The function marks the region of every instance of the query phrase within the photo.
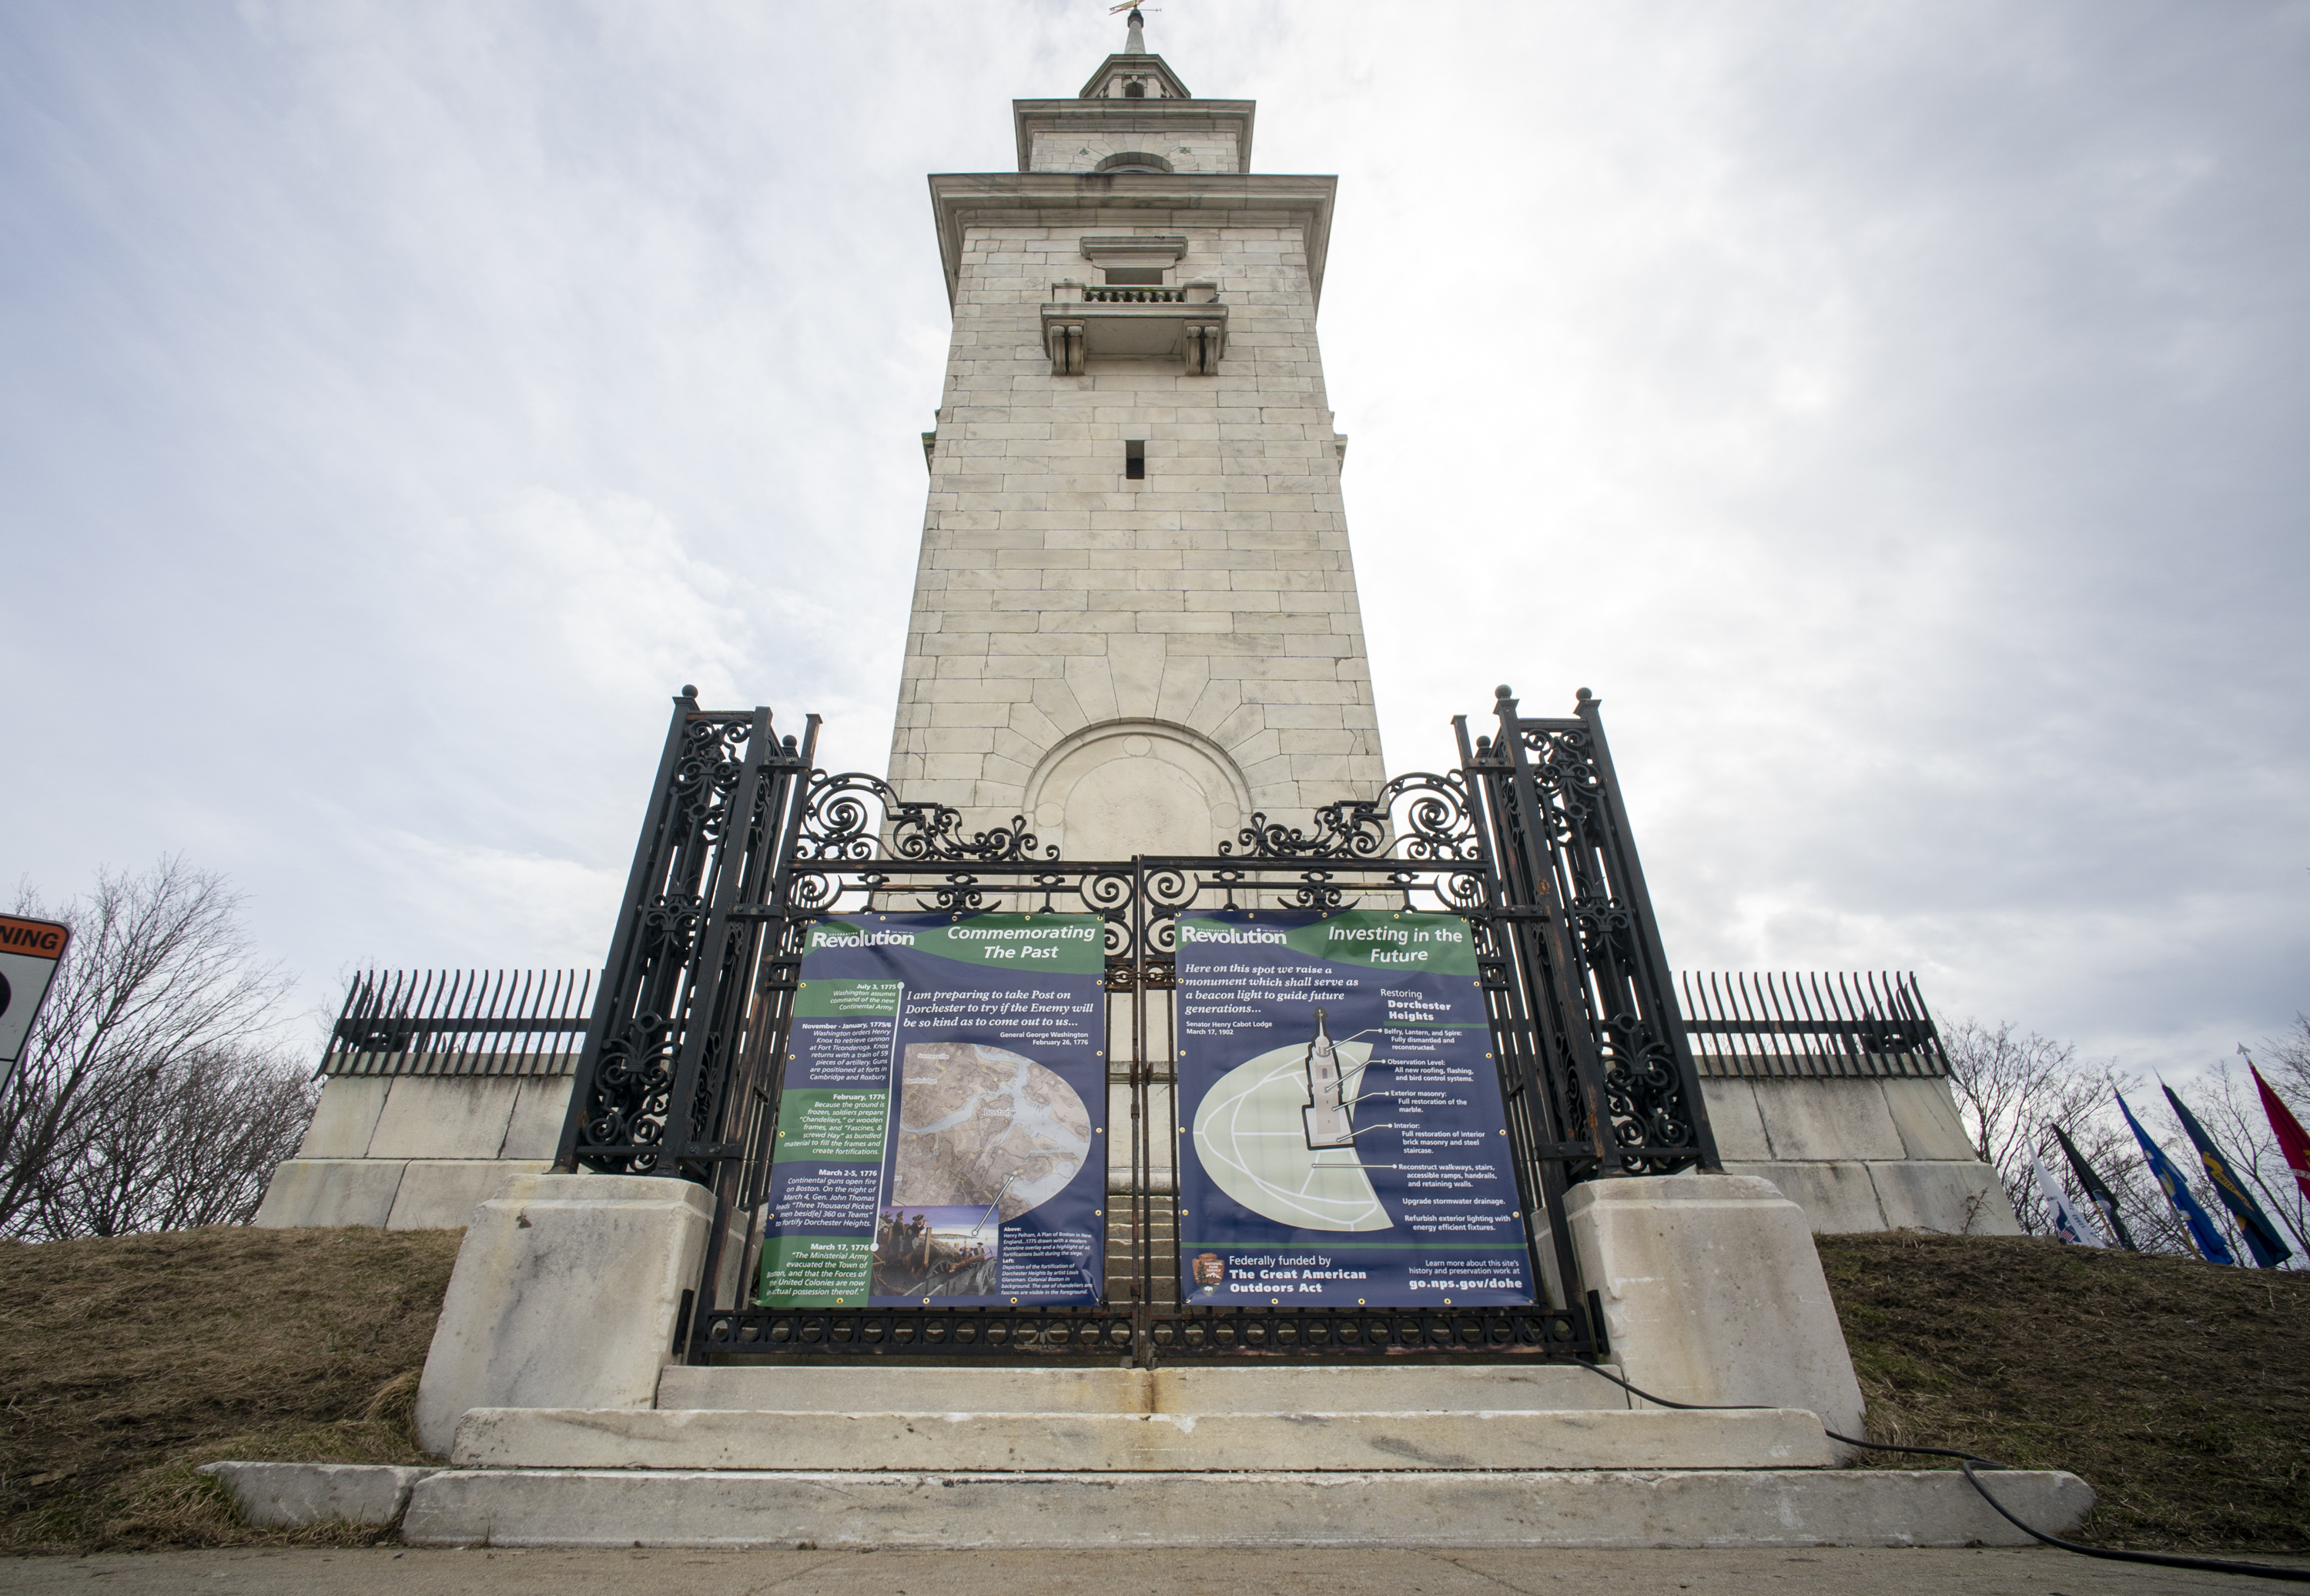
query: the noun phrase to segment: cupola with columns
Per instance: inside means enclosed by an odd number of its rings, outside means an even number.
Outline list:
[[[1255,101],[1197,100],[1161,56],[1146,52],[1140,13],[1133,11],[1125,51],[1107,56],[1072,100],[1014,100],[1019,169],[1021,172],[1238,173],[1249,171]]]

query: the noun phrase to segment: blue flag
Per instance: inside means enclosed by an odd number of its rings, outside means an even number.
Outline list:
[[[2258,1267],[2276,1268],[2292,1255],[2292,1251],[2250,1194],[2243,1187],[2212,1139],[2173,1091],[2160,1084],[2172,1107],[2195,1148],[2220,1200],[2235,1217]]]
[[[2213,1221],[2193,1194],[2179,1170],[2135,1120],[2121,1094],[2115,1094],[2123,1115],[2144,1151],[2145,1159],[2172,1206],[2182,1218],[2199,1251],[2209,1262],[2232,1265],[2237,1262]]]

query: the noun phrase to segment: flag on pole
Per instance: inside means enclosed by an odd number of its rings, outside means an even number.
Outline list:
[[[2303,1195],[2310,1199],[2310,1135],[2283,1101],[2260,1075],[2249,1058],[2249,1068],[2254,1076],[2262,1102],[2278,1143]]]
[[[2115,1196],[2060,1126],[2055,1125],[2054,1132],[2080,1185],[2118,1245],[2128,1250],[2138,1250],[2120,1214]]]
[[[2219,1197],[2236,1220],[2258,1267],[2277,1268],[2294,1253],[2232,1170],[2229,1162],[2192,1113],[2169,1088],[2160,1085],[2185,1132],[2196,1148]]]
[[[2055,1233],[2062,1243],[2101,1248],[2106,1245],[2100,1234],[2076,1207],[2033,1149],[2030,1153],[2032,1166],[2042,1193],[2054,1216]]]
[[[2183,1222],[2195,1249],[2209,1262],[2235,1265],[2236,1258],[2210,1216],[2191,1192],[2180,1171],[2147,1134],[2120,1094],[2115,1094],[2121,1111],[2144,1152],[2145,1161]]]

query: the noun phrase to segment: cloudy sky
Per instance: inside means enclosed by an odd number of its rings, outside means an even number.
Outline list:
[[[1943,1018],[2008,1019],[2132,1063],[2184,1072],[2310,1009],[2310,654],[2303,622],[2310,576],[2310,5],[2109,1],[1464,4],[1167,0],[1148,35],[1199,94],[1258,99],[1258,169],[1341,175],[1322,330],[1388,756],[1399,770],[1445,763],[1452,713],[1483,711],[1500,681],[1551,712],[1584,685],[1601,694],[1674,961],[1689,968],[1915,967]],[[0,21],[0,871],[54,897],[176,849],[241,887],[257,937],[325,1007],[359,964],[597,964],[673,690],[827,717],[834,761],[883,766],[948,324],[923,175],[1013,166],[1008,100],[1071,93],[1122,34],[1099,0],[873,4],[11,0]]]

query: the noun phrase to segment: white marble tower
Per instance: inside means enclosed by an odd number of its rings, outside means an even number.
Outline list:
[[[1212,851],[1255,812],[1298,825],[1316,804],[1374,790],[1385,778],[1341,491],[1345,440],[1333,431],[1315,331],[1336,179],[1250,173],[1254,102],[1195,99],[1161,56],[1146,54],[1134,11],[1125,52],[1107,58],[1075,99],[1014,101],[1019,170],[930,178],[954,328],[936,430],[925,437],[931,481],[889,776],[904,797],[960,806],[972,827],[1005,824],[1016,814],[1074,859]]]

